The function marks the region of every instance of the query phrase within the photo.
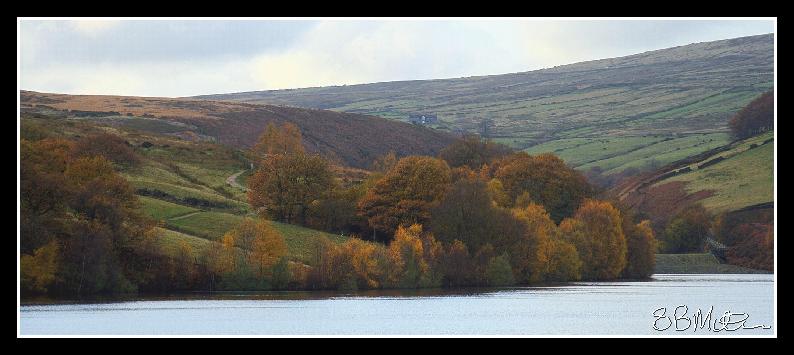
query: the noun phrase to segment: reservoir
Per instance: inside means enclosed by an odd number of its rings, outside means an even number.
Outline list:
[[[233,292],[125,298],[84,303],[21,304],[19,324],[21,335],[384,335],[692,335],[700,336],[774,335],[774,276],[770,274],[658,274],[648,281],[581,282],[550,286],[451,290],[392,290],[349,292]],[[702,317],[695,316],[699,309]]]

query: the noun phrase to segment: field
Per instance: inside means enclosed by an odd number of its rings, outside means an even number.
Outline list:
[[[668,181],[687,181],[686,190],[691,193],[706,190],[715,191],[714,195],[702,200],[704,207],[717,213],[734,210],[744,207],[766,202],[773,201],[774,175],[773,145],[771,142],[750,149],[745,144],[734,149],[721,154],[726,159],[710,166],[670,178]],[[772,137],[772,131],[745,143],[755,142],[757,144]]]
[[[656,264],[654,274],[735,274],[758,273],[770,273],[762,270],[756,270],[728,264],[721,264],[718,259],[709,253],[701,253],[697,254],[656,254]]]
[[[631,206],[653,214],[673,213],[684,204],[698,202],[715,215],[755,205],[774,201],[774,130],[759,135],[725,145],[672,163],[647,174],[639,175],[627,180],[612,190],[618,198]]]
[[[621,172],[629,168],[635,168],[643,170],[662,166],[674,161],[722,146],[730,142],[727,133],[705,133],[703,134],[693,134],[680,137],[656,135],[614,138],[576,138],[556,140],[531,147],[523,150],[530,154],[553,153],[567,162],[570,166],[584,171],[598,167],[607,175]]]
[[[224,233],[241,223],[245,217],[231,214],[216,212],[193,212],[186,215],[176,217],[165,221],[164,231],[166,231],[168,243],[175,244],[179,239],[184,239],[196,249],[206,247],[220,240]],[[310,260],[312,243],[317,237],[324,236],[339,244],[345,242],[350,236],[340,236],[299,226],[276,222],[271,222],[275,229],[279,231],[284,238],[288,251],[288,256],[291,260],[305,263]],[[145,212],[151,215],[157,211],[147,208]]]

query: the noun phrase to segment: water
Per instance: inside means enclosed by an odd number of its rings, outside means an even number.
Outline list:
[[[460,291],[437,290],[364,292],[351,294],[306,292],[230,293],[207,295],[187,295],[119,301],[109,303],[22,305],[20,312],[20,334],[25,335],[46,334],[50,335],[125,334],[160,335],[190,335],[211,334],[234,335],[269,335],[292,334],[321,335],[542,335],[550,334],[597,335],[645,335],[649,334],[668,335],[767,335],[774,334],[773,311],[773,275],[655,275],[653,281],[631,282],[575,283],[561,286]],[[679,314],[691,318],[699,308],[705,315],[713,305],[711,332],[708,326],[698,328],[684,320],[672,324],[664,319],[656,320],[652,313],[660,307],[667,307],[665,315],[671,318],[677,305],[689,306],[686,314],[679,308]],[[767,325],[773,328],[713,332],[725,327],[718,322],[725,311],[748,314],[744,326]],[[736,314],[730,320],[734,322],[745,317]],[[653,330],[654,320],[659,329],[669,328],[664,331]],[[740,323],[727,326],[731,329],[742,327]]]

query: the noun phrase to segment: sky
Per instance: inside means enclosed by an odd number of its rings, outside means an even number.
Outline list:
[[[355,20],[351,19],[227,20],[68,20],[19,19],[18,32],[19,85],[21,89],[56,93],[178,97],[208,94],[352,84],[403,80],[452,78],[528,71],[589,60],[616,57],[687,44],[775,32],[775,22],[769,19],[696,20],[468,19],[449,20],[395,19]]]

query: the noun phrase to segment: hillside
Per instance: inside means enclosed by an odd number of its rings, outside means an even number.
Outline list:
[[[21,120],[21,136],[26,139],[51,137],[72,140],[100,132],[108,133],[120,137],[130,145],[141,161],[135,166],[122,168],[120,173],[136,191],[140,203],[139,211],[159,224],[158,243],[165,253],[175,252],[180,242],[187,242],[198,256],[205,248],[218,247],[216,243],[224,233],[238,225],[246,217],[254,217],[242,189],[226,184],[226,178],[248,167],[246,162],[237,149],[210,142],[186,141],[174,136],[144,132],[122,125],[113,125],[101,120],[69,119],[60,119],[55,116],[32,115],[24,113]],[[337,243],[343,243],[349,237],[336,235],[299,226],[273,222],[275,228],[284,236],[290,260],[298,262],[309,261],[312,241],[322,235]]]
[[[718,214],[758,205],[772,203],[774,199],[774,130],[729,144],[700,154],[694,155],[663,167],[651,173],[640,175],[613,189],[616,196],[630,206],[659,217],[668,216],[674,213],[677,208],[691,202],[700,202],[710,212]]]
[[[199,96],[195,98],[287,105],[373,115],[405,121],[410,113],[420,112],[437,114],[440,123],[431,125],[441,130],[481,132],[483,119],[489,120],[488,135],[500,142],[532,152],[553,151],[561,146],[577,146],[589,151],[587,158],[579,158],[575,152],[557,152],[583,170],[598,167],[610,173],[617,173],[628,167],[649,169],[726,144],[727,120],[729,116],[773,85],[773,35],[769,34],[681,46],[622,57],[585,62],[528,72],[453,79],[389,82],[368,84]],[[629,160],[624,158],[612,159],[616,155],[641,149]],[[594,151],[584,144],[600,139],[606,140]],[[677,140],[651,147],[663,139]],[[647,159],[651,155],[658,156],[655,160]]]
[[[22,112],[74,120],[87,120],[99,124],[180,138],[184,140],[214,142],[237,148],[247,148],[253,145],[268,123],[292,122],[301,129],[304,144],[309,151],[320,153],[342,164],[357,168],[366,168],[377,157],[393,150],[399,155],[423,154],[432,156],[453,140],[452,136],[435,130],[367,115],[287,107],[189,99],[150,98],[136,97],[50,94],[26,91],[20,93]]]

